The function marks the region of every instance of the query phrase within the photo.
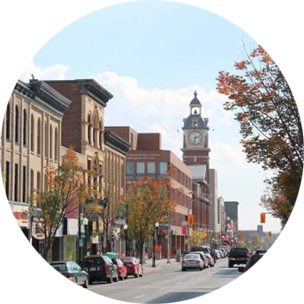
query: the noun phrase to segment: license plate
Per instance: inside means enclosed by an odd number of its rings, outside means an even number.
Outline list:
[[[90,267],[90,271],[97,271],[97,268],[96,267],[92,267],[91,269]]]
[[[267,292],[272,293],[281,293],[281,287],[272,286],[268,286],[267,288]]]

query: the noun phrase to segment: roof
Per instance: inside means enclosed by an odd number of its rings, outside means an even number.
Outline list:
[[[190,103],[190,106],[193,106],[191,105],[196,106],[201,106],[201,102],[200,102],[197,97],[197,93],[195,90],[194,95],[195,96]]]
[[[198,114],[192,114],[190,115],[184,119],[184,124],[183,129],[205,129],[209,130],[209,128],[207,125],[206,121]],[[197,122],[194,126],[193,121],[195,121]]]

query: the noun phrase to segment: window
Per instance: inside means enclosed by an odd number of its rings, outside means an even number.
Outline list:
[[[132,162],[127,162],[126,167],[126,174],[129,175],[133,175],[134,173],[134,163]]]
[[[156,166],[155,162],[148,162],[147,165],[147,173],[150,174],[155,174],[156,172]]]
[[[30,175],[30,187],[31,195],[33,195],[34,187],[34,172],[35,171],[31,170]]]
[[[15,169],[14,184],[14,199],[17,203],[18,199],[18,164],[15,164]]]
[[[27,144],[27,114],[26,109],[24,109],[23,114],[23,145],[26,146]]]
[[[25,202],[26,202],[26,166],[23,166],[23,172],[22,187],[22,201]]]
[[[10,121],[11,114],[10,105],[9,103],[7,107],[6,118],[6,139],[9,140],[10,140],[11,136],[10,137],[11,133],[11,121],[10,123],[11,119]]]
[[[55,129],[55,159],[57,162],[58,158],[58,132],[56,127]]]
[[[102,121],[100,121],[99,125],[100,123],[99,128],[100,128],[99,133],[99,145],[101,149],[102,145]]]
[[[45,157],[49,156],[48,155],[48,125],[46,120],[45,123],[45,140],[44,138],[45,142]]]
[[[160,162],[159,165],[159,174],[162,175],[166,175],[168,167],[168,163],[166,162]]]
[[[143,162],[137,162],[136,167],[136,173],[139,174],[144,174],[145,172],[145,163]]]
[[[91,143],[91,127],[92,129],[91,122],[91,117],[89,113],[88,118],[88,127],[87,132],[88,130],[88,136],[87,134],[88,137],[88,141],[90,145]]]
[[[50,159],[54,158],[53,157],[53,135],[52,124],[50,127]]]
[[[37,175],[37,191],[40,192],[40,173],[38,170]]]
[[[34,117],[32,113],[31,118],[31,151],[35,152],[34,151]]]
[[[19,143],[19,108],[17,105],[15,108],[15,142],[18,143]]]
[[[5,179],[6,177],[5,182],[5,186],[6,194],[9,201],[9,197],[10,183],[10,162],[6,161],[6,166]]]
[[[41,155],[39,154],[41,154],[41,122],[40,118],[38,118],[37,125],[37,154]]]

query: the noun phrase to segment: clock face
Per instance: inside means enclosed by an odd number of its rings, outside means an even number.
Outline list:
[[[189,136],[189,139],[192,144],[196,145],[200,143],[202,139],[202,137],[201,133],[200,133],[196,131],[192,132],[191,132]]]

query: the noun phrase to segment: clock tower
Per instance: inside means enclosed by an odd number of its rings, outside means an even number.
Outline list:
[[[201,116],[201,110],[202,106],[199,100],[198,101],[196,90],[194,93],[194,97],[190,103],[190,115],[184,119],[183,133],[184,131],[183,142],[183,161],[189,166],[200,166],[197,169],[203,165],[205,166],[205,172],[207,177],[209,169],[209,154],[210,150],[208,140],[208,133],[209,129],[208,124],[208,119]],[[198,174],[197,170],[195,170]]]

